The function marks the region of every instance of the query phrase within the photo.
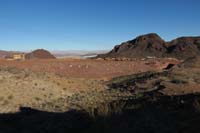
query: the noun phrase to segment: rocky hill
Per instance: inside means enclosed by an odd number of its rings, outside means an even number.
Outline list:
[[[55,59],[55,55],[54,57],[49,51],[43,49],[39,49],[37,50],[36,50],[32,52],[26,54],[25,57],[27,59]]]
[[[181,37],[176,39],[169,42],[164,41],[160,36],[154,33],[149,33],[151,34],[142,35],[132,40],[123,43],[114,47],[115,48],[108,53],[97,56],[101,58],[107,57],[110,58],[120,57],[133,58],[144,58],[148,56],[159,57],[173,57],[181,59],[185,59],[189,57],[194,57],[192,56],[200,55],[200,37]]]

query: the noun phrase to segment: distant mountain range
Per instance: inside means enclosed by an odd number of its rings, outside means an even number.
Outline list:
[[[7,58],[5,59],[13,58],[14,53],[15,54],[19,54],[23,53],[25,54],[25,58],[28,59],[52,59],[56,57],[49,52],[49,51],[42,49],[38,49],[30,52],[12,51],[6,51],[0,50],[0,58]]]
[[[152,33],[148,34],[139,36],[134,39],[115,46],[114,49],[107,53],[98,55],[97,57],[104,58],[108,57],[109,58],[123,57],[130,58],[144,58],[149,56],[154,57],[174,57],[180,59],[184,59],[198,55],[200,55],[200,36],[196,37],[181,37],[173,40],[169,42],[164,41],[160,36],[155,33]]]
[[[65,50],[61,51],[57,50],[58,51],[50,51],[50,52],[46,50],[42,49],[37,49],[39,50],[29,51],[8,51],[0,50],[0,58],[5,58],[10,57],[14,54],[21,53],[26,53],[26,58],[31,58],[35,57],[40,58],[53,58],[53,56],[59,58],[83,58],[94,57],[98,55],[99,54],[103,54],[109,52],[105,50],[94,51],[90,51],[76,50],[69,50],[63,51]]]
[[[73,57],[81,58],[94,57],[100,54],[104,54],[108,52],[109,51],[103,50],[94,50],[88,51],[84,50],[86,51],[82,50],[64,50],[62,51],[51,51],[52,54],[58,58]]]
[[[18,51],[8,51],[0,50],[0,58],[5,58],[11,56],[16,53],[22,53]]]

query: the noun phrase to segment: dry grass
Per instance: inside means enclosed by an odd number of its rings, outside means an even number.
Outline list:
[[[92,90],[96,89],[97,90],[101,90],[105,87],[104,86],[100,81],[94,80],[83,79],[65,78],[58,76],[54,74],[42,73],[35,73],[27,70],[25,71],[13,68],[2,68],[0,71],[0,83],[1,81],[0,88],[0,103],[2,106],[0,107],[0,111],[1,113],[10,112],[16,112],[20,106],[33,107],[37,107],[43,103],[49,102],[55,100],[53,99],[57,99],[70,96],[75,93],[78,93]]]

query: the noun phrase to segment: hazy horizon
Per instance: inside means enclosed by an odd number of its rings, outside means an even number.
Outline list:
[[[128,40],[133,39],[139,35],[150,33],[158,33],[164,40],[168,41],[181,36],[196,36],[200,35],[199,29],[200,25],[200,9],[199,7],[200,1],[196,0],[170,0],[166,1],[154,0],[151,1],[147,0],[123,0],[125,1],[117,0],[66,0],[28,0],[30,1],[22,0],[2,0],[0,3],[0,50],[8,50],[23,51],[32,50],[40,48],[50,50],[86,50],[90,51],[97,50],[111,50],[115,45]]]

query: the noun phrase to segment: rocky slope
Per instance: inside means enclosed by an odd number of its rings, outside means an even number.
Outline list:
[[[200,37],[181,37],[176,39],[169,42],[164,41],[161,37],[154,33],[149,33],[151,34],[142,35],[132,40],[123,43],[119,45],[115,46],[113,50],[106,54],[99,55],[98,57],[103,58],[107,57],[110,58],[120,57],[133,58],[144,58],[148,56],[159,57],[173,57],[181,59],[185,59],[196,55],[200,55]]]

